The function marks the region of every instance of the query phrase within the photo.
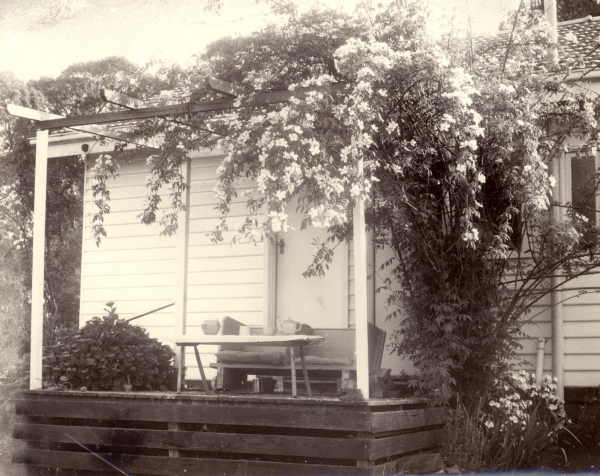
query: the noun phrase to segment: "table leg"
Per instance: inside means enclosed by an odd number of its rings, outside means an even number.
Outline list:
[[[209,392],[211,390],[210,383],[207,381],[205,373],[202,364],[199,352],[197,346],[198,345],[194,345],[194,349],[196,361],[199,369],[202,380],[203,386],[205,391]]]
[[[177,375],[177,392],[181,392],[184,378],[185,356],[185,346],[179,346],[179,359]]]
[[[297,390],[296,373],[295,358],[295,354],[293,346],[289,346],[291,347],[288,347],[290,360],[291,374],[292,397],[297,397]]]
[[[312,393],[306,365],[304,351],[304,347],[300,345],[299,349],[301,361],[304,380],[307,392],[309,397],[312,397]]]

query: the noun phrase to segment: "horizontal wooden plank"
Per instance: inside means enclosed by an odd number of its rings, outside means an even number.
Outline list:
[[[115,302],[117,309],[117,313],[121,314],[121,313],[133,316],[168,304],[173,301],[165,300],[151,300],[149,299],[142,302],[138,300],[126,300],[121,295],[117,301],[114,296],[110,300]],[[82,300],[80,307],[80,313],[83,315],[96,315],[100,316],[105,314],[104,308],[106,301],[88,301]],[[173,314],[172,308],[168,313],[169,315]]]
[[[568,306],[566,302],[563,306],[563,313],[564,321],[587,321],[600,323],[600,304],[589,305],[585,305],[574,302]],[[600,277],[598,277],[599,281]]]
[[[264,258],[262,253],[243,256],[224,256],[202,257],[194,257],[189,259],[188,266],[189,273],[212,273],[216,271],[232,271],[250,269],[264,269]]]
[[[119,262],[123,263],[130,262],[146,261],[156,259],[164,260],[167,259],[174,259],[176,252],[175,247],[165,246],[167,247],[143,249],[134,248],[130,249],[102,250],[95,253],[90,252],[85,254],[84,259],[85,263]],[[263,248],[262,244],[246,243],[242,244],[220,243],[218,244],[208,244],[204,246],[189,246],[189,253],[190,259],[197,258],[216,258],[250,256],[263,256]]]
[[[382,458],[396,456],[417,451],[434,448],[440,445],[443,437],[443,429],[436,429],[419,432],[374,439],[370,443],[370,460],[374,461]]]
[[[175,260],[176,251],[174,247],[168,247],[170,248],[149,249],[135,250],[137,249],[129,250],[113,251],[107,250],[100,253],[85,253],[83,259],[84,264],[101,263],[132,263],[148,261],[155,261],[160,262],[168,260],[173,261]]]
[[[56,129],[83,125],[102,124],[159,117],[166,117],[216,111],[221,112],[235,108],[233,99],[229,98],[201,103],[185,103],[153,106],[137,109],[129,109],[91,114],[64,118],[43,120],[36,123],[37,130]],[[300,97],[307,89],[298,89],[297,91],[279,90],[257,92],[250,106],[256,106],[286,102],[293,96]]]
[[[215,286],[227,284],[263,284],[264,272],[262,268],[260,269],[246,269],[230,270],[216,271],[208,273],[196,272],[192,272],[188,273],[188,283],[190,286],[199,285],[213,285]]]
[[[371,417],[372,421],[372,433],[399,431],[444,424],[446,417],[446,410],[443,408],[422,408],[424,409],[385,411],[373,413]]]
[[[565,371],[576,371],[580,370],[585,371],[595,371],[600,370],[600,354],[576,355],[578,354],[565,354],[564,359],[564,367]]]
[[[167,273],[175,273],[176,262],[174,257],[161,259],[157,258],[153,259],[131,259],[118,262],[112,262],[108,261],[100,262],[85,262],[85,267],[83,268],[84,276],[100,276],[131,275],[135,277],[145,273],[155,273],[158,271],[163,271]],[[226,256],[222,256],[195,258],[189,260],[188,267],[190,273],[211,273],[215,271],[231,271],[249,269],[262,269],[264,263],[264,259],[262,255],[252,255],[250,256],[238,256],[234,257]]]
[[[269,403],[259,399],[254,403],[235,403],[225,398],[220,402],[218,395],[213,399],[206,398],[198,401],[180,400],[159,400],[136,398],[104,398],[77,396],[44,396],[44,398],[21,398],[16,401],[17,413],[22,415],[67,418],[81,418],[105,420],[142,421],[233,425],[241,425],[322,429],[342,431],[370,431],[369,413],[359,407],[342,407],[333,409],[327,405],[317,405],[285,404],[281,402]]]
[[[231,460],[211,458],[196,459],[127,455],[103,454],[110,462],[131,474],[166,475],[185,475],[256,476],[332,476],[365,475],[364,470],[355,467],[317,464],[287,463],[272,461],[263,461]],[[30,449],[24,449],[15,455],[16,462],[37,466],[56,468],[66,468],[85,471],[104,471],[108,474],[117,474],[108,465],[89,453]]]
[[[600,370],[594,370],[585,372],[581,371],[577,372],[573,371],[565,371],[564,378],[565,386],[582,387],[596,387],[600,385]]]
[[[151,152],[138,151],[140,155],[134,156],[129,155],[124,157],[121,155],[115,155],[114,159],[119,163],[120,169],[120,175],[145,174],[148,170],[147,159],[151,154]],[[215,170],[222,161],[225,156],[223,153],[215,152],[205,151],[199,156],[192,156],[192,170],[194,174],[203,172],[197,172],[206,168]]]
[[[116,208],[113,203],[111,212],[104,216],[105,226],[140,222],[139,216],[143,209],[142,207],[138,207]],[[207,217],[219,217],[219,211],[212,205],[192,205],[190,208],[190,219],[199,219]],[[248,212],[245,203],[232,203],[230,210],[232,216],[245,216]],[[91,220],[96,212],[93,207],[89,207],[84,218],[86,220]],[[169,206],[169,201],[164,201],[162,204],[167,210]]]
[[[206,431],[183,431],[69,426],[20,423],[15,426],[13,434],[15,438],[23,440],[62,443],[71,443],[75,440],[85,445],[98,445],[103,446],[190,450],[224,453],[293,456],[339,459],[368,459],[368,440],[359,438],[341,438],[251,433],[229,433]]]
[[[147,249],[160,249],[171,248],[175,249],[176,245],[174,237],[155,234],[146,234],[133,237],[120,237],[117,239],[113,237],[109,237],[101,242],[100,246],[96,246],[94,238],[88,238],[85,243],[87,253],[105,253],[109,251],[122,250]],[[140,227],[146,227],[141,224]]]
[[[99,275],[101,276],[86,275],[81,277],[82,285],[82,289],[88,290],[109,289],[113,289],[117,290],[133,285],[138,287],[157,286],[175,286],[176,279],[175,272],[170,270],[165,272],[131,273],[121,275],[121,274]]]
[[[600,338],[600,322],[566,322],[563,324],[564,330],[565,338],[588,338],[595,337]]]
[[[568,354],[600,354],[600,338],[586,337],[581,338],[572,338],[564,340],[564,351]],[[599,361],[600,364],[600,358]]]
[[[158,299],[170,302],[175,300],[175,286],[173,282],[171,285],[145,285],[132,281],[129,285],[118,288],[112,286],[101,288],[96,288],[87,286],[84,280],[82,288],[83,293],[82,300],[89,302],[102,302],[113,301],[118,302],[122,298],[132,299],[140,301],[140,304],[150,299],[154,300]]]
[[[564,304],[570,306],[589,306],[600,307],[600,291],[590,291],[581,295],[579,290],[573,290],[571,291],[564,291],[562,299],[567,300]]]
[[[108,184],[111,202],[126,200],[133,200],[138,203],[142,204],[147,192],[146,179],[147,175],[141,175],[134,180],[127,179],[121,175],[113,180],[111,179]],[[210,192],[214,193],[214,189],[217,182],[215,177],[212,178],[193,181],[190,189],[193,194],[195,192],[200,193]],[[93,196],[92,187],[94,178],[88,175],[85,188],[85,203],[93,203]],[[158,192],[164,201],[169,194],[166,189]]]
[[[100,288],[95,288],[87,286],[84,280],[84,300],[90,302],[99,301],[104,302],[111,300],[118,302],[120,296],[141,301],[161,299],[168,301],[175,301],[175,286],[173,282],[171,285],[140,285],[132,282],[129,286],[117,287],[112,286]],[[188,294],[195,299],[240,298],[262,298],[263,290],[262,283],[220,284],[213,284],[188,285]]]

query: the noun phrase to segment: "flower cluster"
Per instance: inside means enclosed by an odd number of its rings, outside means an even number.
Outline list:
[[[536,384],[536,376],[522,369],[520,372],[511,374],[503,382],[497,381],[493,396],[487,403],[487,407],[483,413],[482,424],[489,432],[509,433],[523,441],[530,426],[542,427],[548,439],[555,441],[559,432],[563,427],[567,420],[563,401],[556,396],[556,381],[546,374],[540,384]]]

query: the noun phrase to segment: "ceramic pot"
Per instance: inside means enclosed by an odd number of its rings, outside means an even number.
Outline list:
[[[217,320],[205,320],[201,325],[201,327],[205,335],[215,335],[219,332],[220,328],[220,322]]]
[[[294,334],[299,331],[300,327],[300,323],[296,321],[292,320],[285,320],[279,323],[279,331],[281,334],[290,335]]]

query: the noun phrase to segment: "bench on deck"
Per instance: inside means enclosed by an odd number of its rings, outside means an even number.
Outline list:
[[[246,387],[248,374],[264,377],[289,375],[291,368],[288,355],[279,348],[263,346],[259,349],[241,345],[222,345],[217,354],[217,363],[210,365],[217,369],[217,378],[216,387],[221,389],[238,390]],[[311,383],[326,382],[335,384],[337,393],[341,390],[345,381],[349,380],[355,373],[354,345],[355,337],[355,330],[346,328],[313,328],[313,334],[324,337],[324,343],[305,346],[305,361]],[[377,327],[369,325],[370,355],[370,366],[371,372],[376,372],[380,369],[386,333]],[[262,334],[262,328],[253,327],[249,329],[251,334]],[[295,363],[300,364],[299,357]]]

